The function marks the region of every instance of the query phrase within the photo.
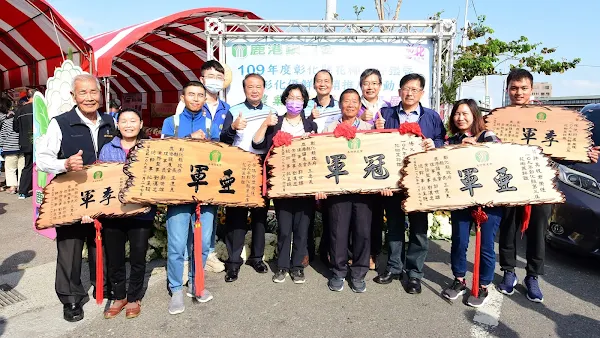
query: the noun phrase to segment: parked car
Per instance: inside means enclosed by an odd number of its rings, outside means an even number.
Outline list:
[[[554,205],[549,227],[546,233],[546,240],[552,246],[574,250],[584,254],[600,257],[600,163],[590,164],[577,163],[573,164],[559,164],[559,176],[558,187],[564,194],[567,202]],[[584,107],[581,112],[593,123],[592,137],[595,145],[600,145],[600,104],[591,104]]]

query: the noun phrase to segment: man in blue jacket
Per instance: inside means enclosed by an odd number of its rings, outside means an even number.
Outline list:
[[[390,284],[394,279],[401,280],[403,270],[408,274],[408,281],[405,286],[406,293],[415,294],[421,293],[421,281],[424,263],[428,250],[428,240],[427,236],[428,224],[427,213],[421,212],[409,213],[409,241],[405,244],[405,214],[400,207],[402,201],[405,197],[403,193],[396,193],[391,197],[385,199],[384,206],[388,221],[389,255],[386,271],[373,279],[378,284]],[[381,109],[381,113],[377,118],[375,124],[377,129],[398,129],[402,123],[418,123],[425,138],[422,145],[426,151],[443,146],[445,141],[446,130],[438,113],[434,110],[422,107],[420,103],[426,81],[422,75],[413,73],[406,75],[401,79],[399,93],[402,100],[398,106]]]
[[[229,104],[223,101],[219,97],[219,93],[224,87],[224,76],[225,71],[223,66],[217,60],[209,60],[204,63],[200,69],[200,80],[204,85],[206,89],[206,101],[204,105],[204,110],[207,115],[207,131],[209,129],[210,139],[218,141],[221,133],[226,115],[230,108]],[[216,229],[216,221],[212,225],[213,231],[209,241],[208,239],[203,240],[203,249],[206,244],[209,249],[205,264],[205,270],[218,273],[225,270],[224,264],[218,258],[215,251]],[[207,225],[203,224],[203,227]]]
[[[169,205],[167,212],[167,249],[168,253],[167,264],[168,284],[172,294],[168,308],[169,314],[178,314],[184,312],[183,281],[184,258],[187,249],[189,262],[188,285],[187,295],[193,298],[195,293],[193,289],[195,270],[193,252],[191,245],[193,240],[193,228],[195,221],[195,204]],[[185,108],[181,114],[167,118],[163,123],[162,134],[166,137],[170,137],[218,140],[210,131],[211,117],[204,108],[206,99],[206,87],[199,81],[190,81],[183,88],[183,93],[180,98],[185,104]],[[201,209],[200,220],[203,224],[202,231],[203,246],[202,258],[203,266],[206,262],[213,230],[214,218],[217,206],[205,205]],[[208,290],[204,290],[203,297],[197,297],[198,301],[203,303],[212,300],[213,296]]]

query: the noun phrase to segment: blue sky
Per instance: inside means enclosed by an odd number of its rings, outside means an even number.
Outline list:
[[[486,15],[488,25],[495,30],[495,36],[501,39],[516,39],[522,35],[527,36],[531,42],[541,42],[548,47],[556,47],[555,59],[572,59],[578,57],[582,59],[580,66],[563,74],[557,74],[549,76],[534,74],[536,83],[546,81],[553,83],[553,96],[590,95],[600,94],[600,48],[597,41],[598,17],[600,10],[600,0],[573,0],[567,3],[554,0],[506,0],[502,1],[474,0],[468,11],[468,20],[475,21],[477,15]],[[208,0],[204,1],[158,0],[105,0],[81,2],[70,0],[48,0],[85,37],[150,20],[184,10],[200,7],[229,7],[249,10],[266,19],[296,20],[301,19],[324,19],[326,0],[305,0],[299,1],[277,0]],[[442,18],[455,18],[461,28],[464,18],[465,0],[404,0],[399,18],[405,20],[425,19],[436,12],[444,10]],[[341,19],[355,19],[353,5],[365,6],[361,19],[376,19],[376,14],[372,0],[337,0],[337,12]],[[492,76],[488,82],[493,106],[501,105],[502,77]],[[466,85],[464,96],[482,99],[484,91],[483,81],[479,79]],[[395,7],[395,0],[388,0],[391,7]]]

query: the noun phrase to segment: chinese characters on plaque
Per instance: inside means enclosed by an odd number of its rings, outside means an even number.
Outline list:
[[[260,190],[262,182],[262,169],[258,156],[235,147],[220,143],[189,139],[153,139],[143,141],[132,150],[124,170],[128,177],[120,196],[122,201],[139,203],[162,204],[179,204],[201,202],[219,205],[257,207],[265,205]]]
[[[590,130],[594,125],[578,112],[560,107],[538,106],[511,106],[493,110],[490,114],[485,117],[487,130],[493,130],[503,143],[512,143],[541,146],[545,154],[555,158],[584,162],[589,162],[590,160],[587,154],[589,147],[593,145]]]
[[[271,167],[269,198],[313,195],[317,192],[324,192],[330,194],[361,193],[373,193],[385,188],[397,190],[404,158],[407,155],[423,151],[421,138],[411,135],[402,135],[397,132],[372,132],[364,133],[358,132],[354,139],[348,140],[342,137],[337,138],[332,135],[318,135],[303,139],[294,139],[290,146],[275,147],[267,162]]]
[[[519,205],[564,202],[564,197],[554,183],[558,171],[551,167],[549,158],[542,154],[540,147],[514,144],[492,143],[484,143],[470,146],[451,146],[409,156],[404,169],[401,184],[407,191],[408,196],[402,206],[405,212],[459,209],[477,205]]]
[[[122,204],[118,198],[120,187],[124,185],[126,177],[123,171],[123,164],[117,163],[106,163],[88,166],[84,171],[70,172],[55,177],[44,190],[44,198],[40,210],[40,214],[35,225],[39,229],[70,224],[80,220],[84,216],[95,218],[99,216],[114,217],[125,217],[148,212],[150,208],[137,204]]]

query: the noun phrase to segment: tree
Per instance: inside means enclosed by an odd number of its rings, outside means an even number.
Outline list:
[[[360,19],[360,16],[365,9],[365,7],[363,6],[359,6],[355,5],[353,6],[357,21],[358,20]]]
[[[393,17],[392,18],[391,12],[392,14],[391,9],[387,0],[375,0],[375,7],[378,15],[378,19],[381,20],[389,20],[391,17],[391,20],[397,20],[399,16],[400,10],[402,4],[402,0],[397,0],[397,2]]]
[[[476,23],[468,26],[466,31],[467,39],[472,43],[464,47],[460,46],[455,56],[451,78],[442,85],[442,103],[453,103],[456,99],[456,92],[461,83],[471,81],[475,76],[498,75],[503,75],[499,70],[499,66],[508,61],[517,62],[517,64],[511,64],[509,68],[528,68],[533,72],[549,75],[553,73],[562,73],[569,69],[575,68],[582,59],[564,60],[559,61],[545,57],[555,52],[556,48],[543,47],[541,43],[530,43],[527,37],[523,36],[516,40],[504,41],[493,37],[494,30],[485,25],[485,16],[479,16]],[[439,12],[429,19],[439,19],[442,12]]]

